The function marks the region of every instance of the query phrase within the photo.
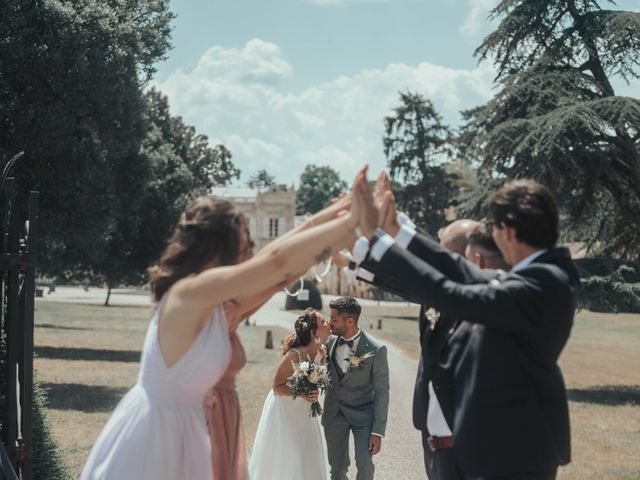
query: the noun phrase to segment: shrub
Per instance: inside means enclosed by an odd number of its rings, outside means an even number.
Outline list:
[[[66,480],[70,477],[59,452],[59,448],[54,440],[49,422],[46,417],[46,396],[36,379],[34,374],[33,423],[33,479],[38,480]],[[4,333],[0,342],[0,411],[6,411],[6,401],[5,394],[7,386],[6,341]]]
[[[598,276],[594,276],[583,279],[579,295],[579,307],[585,309],[597,312],[634,313],[640,313],[640,283],[627,283],[616,281],[616,274],[608,277]]]

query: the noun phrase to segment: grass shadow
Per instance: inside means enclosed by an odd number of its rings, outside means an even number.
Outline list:
[[[417,315],[406,316],[388,315],[376,315],[378,316],[373,316],[375,317],[383,319],[393,319],[404,320],[417,321]]]
[[[580,403],[584,403],[615,406],[626,405],[640,405],[640,385],[625,385],[621,386],[601,386],[579,389],[570,389],[567,391],[569,400]]]
[[[127,362],[136,363],[140,361],[141,351],[111,350],[80,348],[38,346],[34,348],[34,355],[40,358],[67,360],[107,361],[122,362]]]
[[[89,413],[108,412],[112,411],[124,395],[128,390],[128,388],[116,388],[104,386],[94,386],[78,384],[46,384],[41,384],[47,394],[47,408],[61,410],[74,410]]]
[[[90,330],[89,328],[81,327],[73,327],[60,325],[48,324],[35,324],[35,328],[51,329],[68,330],[72,330],[83,331]]]

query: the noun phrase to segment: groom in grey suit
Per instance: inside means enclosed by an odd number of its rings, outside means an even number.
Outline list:
[[[351,431],[354,437],[357,480],[370,480],[374,478],[374,467],[372,456],[380,452],[386,426],[389,398],[389,375],[386,347],[375,341],[361,330],[358,325],[361,307],[353,297],[343,297],[330,302],[332,335],[328,341],[329,363],[332,385],[325,398],[322,420],[328,449],[329,462],[331,469],[331,480],[347,480],[347,473],[349,465],[349,435]]]

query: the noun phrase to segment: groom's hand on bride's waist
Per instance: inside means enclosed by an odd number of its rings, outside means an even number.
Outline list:
[[[369,445],[369,450],[373,456],[377,454],[381,451],[382,437],[378,435],[374,434],[370,434]]]

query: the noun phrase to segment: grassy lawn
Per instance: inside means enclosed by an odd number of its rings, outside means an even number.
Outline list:
[[[64,457],[75,478],[80,471],[94,441],[122,395],[135,383],[141,347],[148,322],[149,309],[134,307],[103,307],[38,301],[36,315],[36,365],[39,380],[49,392],[49,416]],[[571,399],[573,463],[561,471],[560,480],[640,480],[640,315],[607,315],[582,312],[577,319],[571,339],[561,359]],[[251,447],[265,395],[269,390],[274,369],[279,357],[276,350],[264,350],[265,327],[243,327],[239,330],[250,360],[238,380],[248,446]],[[415,359],[418,354],[416,317],[418,306],[387,307],[367,306],[363,308],[362,325],[378,337],[396,345]],[[274,328],[274,345],[278,345],[287,332]],[[378,319],[382,319],[382,330],[377,329]]]

